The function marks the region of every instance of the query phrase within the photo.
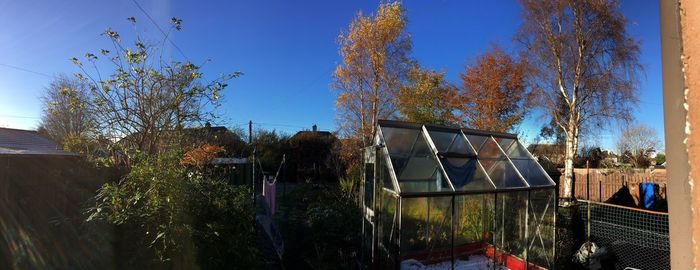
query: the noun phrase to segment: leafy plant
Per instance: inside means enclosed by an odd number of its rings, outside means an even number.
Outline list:
[[[354,269],[359,250],[361,225],[360,221],[361,213],[357,205],[347,193],[341,191],[337,185],[300,184],[289,196],[288,203],[283,206],[284,212],[278,214],[286,247],[284,260],[286,266],[292,269]]]
[[[116,183],[108,183],[101,187],[97,196],[97,205],[89,210],[88,222],[101,220],[116,226],[122,253],[120,257],[131,258],[125,262],[125,267],[175,267],[192,268],[199,267],[210,268],[251,267],[257,265],[257,251],[253,241],[252,218],[254,213],[251,204],[246,201],[250,192],[244,187],[231,186],[221,179],[212,178],[204,174],[199,167],[187,167],[179,165],[183,156],[177,152],[170,152],[164,155],[139,157],[129,173]]]

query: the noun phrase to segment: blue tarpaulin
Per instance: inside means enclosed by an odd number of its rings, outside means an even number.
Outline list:
[[[654,183],[648,182],[644,182],[640,184],[640,194],[642,198],[642,204],[645,209],[649,209],[653,207],[654,206],[656,202],[656,198],[655,194],[656,184]]]

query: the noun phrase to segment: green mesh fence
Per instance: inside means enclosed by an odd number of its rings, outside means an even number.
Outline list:
[[[579,201],[581,220],[588,226],[588,208],[590,203],[590,240],[600,247],[605,247],[609,254],[609,259],[613,260],[617,269],[633,268],[640,269],[670,269],[668,214],[635,209],[597,202]]]

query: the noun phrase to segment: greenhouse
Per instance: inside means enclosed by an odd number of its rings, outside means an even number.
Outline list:
[[[382,120],[379,124],[372,146],[365,149],[365,170],[364,183],[361,188],[363,205],[363,261],[369,269],[553,269],[555,254],[555,210],[557,201],[556,184],[536,160],[519,141],[517,135],[441,126]]]

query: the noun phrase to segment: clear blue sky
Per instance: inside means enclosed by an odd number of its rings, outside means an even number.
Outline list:
[[[221,72],[242,71],[245,75],[231,82],[226,92],[222,113],[228,126],[237,126],[251,120],[261,124],[256,126],[291,132],[318,124],[320,129],[335,130],[335,92],[330,88],[331,74],[339,60],[336,38],[359,10],[370,14],[377,6],[376,1],[179,1],[175,2],[136,0],[165,29],[171,16],[183,19],[183,31],[175,34],[173,40],[186,56],[196,62],[212,58],[203,71],[212,76]],[[36,129],[41,111],[40,95],[52,78],[6,66],[10,65],[49,75],[64,73],[71,74],[77,71],[69,59],[74,56],[82,57],[86,51],[95,52],[107,45],[105,38],[98,35],[108,26],[129,36],[133,31],[126,18],[135,15],[140,29],[156,40],[162,36],[132,1],[22,1],[0,0],[0,127]],[[464,66],[495,43],[511,51],[514,47],[512,37],[520,23],[520,8],[516,1],[499,1],[405,1],[409,21],[408,30],[413,38],[413,55],[425,66],[446,71],[448,80],[456,84]],[[636,114],[639,121],[655,128],[663,141],[663,112],[662,107],[658,1],[624,0],[621,6],[630,23],[628,29],[630,34],[641,42],[641,59],[646,75],[640,83],[641,102]],[[521,134],[529,141],[533,140],[544,120],[532,114],[523,124]],[[596,132],[594,140],[607,148],[611,148],[616,128]],[[174,58],[183,58],[174,50],[170,51]]]

